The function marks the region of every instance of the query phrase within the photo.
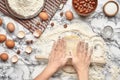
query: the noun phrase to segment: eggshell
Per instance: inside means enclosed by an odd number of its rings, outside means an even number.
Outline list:
[[[25,48],[26,53],[31,53],[32,51],[32,47],[28,46]]]
[[[7,28],[10,33],[14,32],[15,28],[15,25],[13,23],[9,22],[7,25]]]
[[[6,40],[5,45],[8,46],[6,47],[10,49],[14,48],[15,44],[16,43],[12,40]]]
[[[42,19],[44,21],[48,20],[49,17],[47,12],[41,12],[39,15],[40,19]]]
[[[17,35],[17,37],[21,39],[25,37],[25,32],[23,31],[19,31]]]
[[[0,34],[0,43],[4,43],[2,42],[6,41],[7,38],[6,35],[2,34]]]
[[[33,35],[37,38],[39,38],[41,36],[42,32],[43,31],[38,30],[35,30],[33,33]]]
[[[0,19],[0,27],[3,23],[3,22],[1,18]]]
[[[18,62],[18,58],[17,55],[15,55],[11,57],[11,62],[14,63]]]
[[[9,57],[7,53],[2,53],[0,56],[1,60],[3,61],[7,61]]]
[[[73,17],[73,13],[70,11],[66,11],[65,15],[67,20],[72,20],[74,16]]]

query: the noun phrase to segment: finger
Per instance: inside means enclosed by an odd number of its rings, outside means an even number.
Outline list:
[[[56,44],[56,48],[58,48],[60,44],[61,39],[58,39]]]
[[[51,58],[54,58],[55,50],[56,46],[56,42],[54,42],[53,45],[51,52],[49,56],[49,60]]]
[[[84,49],[85,56],[87,56],[88,50],[88,43],[85,43],[85,51]]]
[[[53,43],[52,49],[54,50],[55,49],[57,44],[56,41]]]
[[[63,67],[66,63],[67,65],[67,61],[68,62],[70,58],[69,58],[66,56],[63,60]]]
[[[60,39],[59,48],[57,48],[61,51],[63,51],[64,44],[64,40],[62,39]]]
[[[64,58],[66,55],[66,42],[63,37],[61,40],[62,47],[61,45],[61,53]]]
[[[64,40],[62,39],[59,40],[59,46],[58,44],[56,55],[58,59],[59,57],[59,59],[64,57],[65,55],[65,49],[63,48],[64,46]]]
[[[93,49],[91,48],[88,53],[87,56],[87,60],[90,60],[93,52]]]
[[[52,48],[51,52],[52,54],[55,50],[56,46],[56,42],[54,42]]]
[[[79,43],[77,45],[77,53],[79,53],[80,52],[80,48],[81,42],[80,40]]]
[[[64,55],[66,52],[66,42],[63,38],[62,43],[63,43],[62,48]]]
[[[80,48],[80,52],[83,53],[84,49],[84,42],[81,42]]]
[[[79,55],[74,55],[76,54],[70,52],[68,58],[72,58],[73,60]],[[79,54],[79,53],[78,52],[78,54]]]

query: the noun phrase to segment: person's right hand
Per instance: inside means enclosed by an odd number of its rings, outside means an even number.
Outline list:
[[[92,49],[90,50],[88,50],[88,44],[84,42],[82,42],[80,41],[77,46],[77,52],[76,50],[77,53],[76,54],[72,53],[71,52],[72,58],[72,63],[74,67],[78,74],[80,80],[88,80],[89,67],[91,60]]]

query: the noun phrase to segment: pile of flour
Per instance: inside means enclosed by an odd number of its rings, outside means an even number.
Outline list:
[[[10,8],[16,13],[22,16],[27,17],[35,14],[39,12],[43,6],[44,4],[44,0],[7,0]]]

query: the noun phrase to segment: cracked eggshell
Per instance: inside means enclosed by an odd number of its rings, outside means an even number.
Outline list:
[[[11,62],[14,63],[18,62],[18,58],[17,55],[15,55],[11,57]]]
[[[32,51],[32,47],[28,46],[25,48],[25,52],[30,54]]]
[[[25,32],[24,31],[20,31],[17,33],[17,37],[21,39],[25,37]]]
[[[39,38],[41,36],[42,32],[41,30],[35,30],[33,33],[33,35],[37,38]]]

